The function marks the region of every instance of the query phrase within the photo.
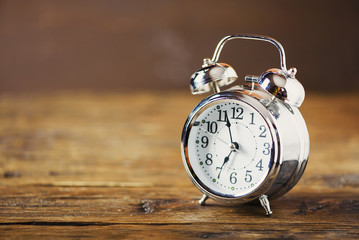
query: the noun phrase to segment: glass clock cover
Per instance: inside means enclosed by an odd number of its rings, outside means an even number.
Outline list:
[[[218,196],[230,198],[240,197],[250,193],[259,187],[267,176],[270,169],[273,143],[273,138],[269,127],[264,117],[254,108],[249,103],[234,99],[221,99],[202,106],[192,120],[188,138],[188,154],[187,163],[196,182],[202,186],[207,191]]]

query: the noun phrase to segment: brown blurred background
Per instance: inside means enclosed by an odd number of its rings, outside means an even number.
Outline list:
[[[226,35],[239,32],[269,35],[280,41],[286,50],[288,67],[296,66],[298,70],[297,76],[308,91],[352,91],[359,90],[359,82],[357,78],[359,51],[359,0],[331,1],[298,0],[294,1],[236,1],[232,0],[216,1],[201,0],[193,1],[168,0],[158,1],[139,0],[135,1],[124,0],[86,1],[55,0],[53,1],[1,0],[0,5],[0,87],[1,93],[70,90],[87,90],[120,91],[132,89],[187,89],[190,75],[199,68],[204,57],[211,57],[218,41]],[[236,40],[226,45],[220,60],[229,63],[235,68],[242,79],[247,74],[259,74],[269,68],[279,66],[279,56],[274,46],[256,41]]]

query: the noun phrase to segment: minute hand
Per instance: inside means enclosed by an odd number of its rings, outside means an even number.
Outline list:
[[[233,143],[232,135],[231,130],[231,124],[228,117],[227,112],[225,116],[226,120],[226,126],[228,127],[230,139],[231,143]]]

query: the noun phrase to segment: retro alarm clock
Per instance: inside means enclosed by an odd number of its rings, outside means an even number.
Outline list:
[[[190,178],[194,184],[203,194],[198,204],[205,205],[206,199],[211,198],[220,202],[235,205],[250,202],[259,201],[266,211],[266,215],[272,215],[269,200],[277,198],[289,191],[300,179],[305,169],[309,154],[309,134],[304,120],[298,109],[301,105],[305,96],[304,88],[295,77],[297,70],[293,68],[287,69],[284,49],[278,41],[270,37],[258,35],[242,34],[233,34],[225,37],[219,42],[211,59],[205,58],[202,67],[191,76],[190,87],[193,94],[201,94],[213,91],[214,93],[200,102],[188,116],[183,129],[181,141],[181,149],[184,166]],[[233,39],[244,39],[265,41],[274,44],[279,51],[280,57],[280,68],[272,68],[264,72],[259,76],[249,75],[245,77],[245,84],[237,86],[224,90],[219,89],[232,83],[238,78],[234,69],[228,64],[218,62],[219,56],[225,43]]]

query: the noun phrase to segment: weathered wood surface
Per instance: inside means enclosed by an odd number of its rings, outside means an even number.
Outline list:
[[[183,167],[180,152],[180,136],[183,124],[188,114],[200,99],[186,92],[156,93],[141,92],[132,94],[116,93],[101,94],[82,93],[2,95],[0,106],[0,238],[22,238],[31,237],[52,239],[61,238],[119,238],[144,239],[222,238],[226,239],[251,238],[276,239],[280,238],[299,239],[327,238],[338,239],[348,239],[359,238],[359,94],[354,94],[349,97],[309,94],[301,110],[307,122],[311,140],[310,160],[304,176],[294,189],[284,196],[271,202],[274,214],[270,217],[265,217],[263,208],[256,205],[246,205],[231,207],[209,200],[207,206],[199,206],[197,202],[201,195],[189,180]]]

